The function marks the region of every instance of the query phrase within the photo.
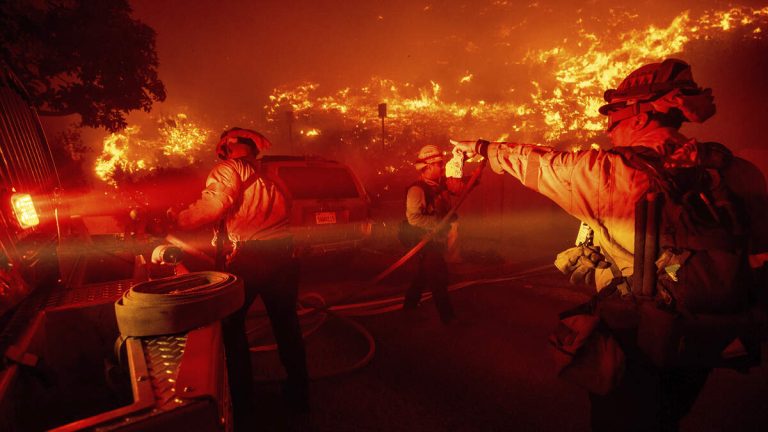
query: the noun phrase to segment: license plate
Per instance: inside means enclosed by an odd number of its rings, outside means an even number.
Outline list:
[[[316,224],[334,224],[337,222],[336,217],[336,212],[316,212],[315,214]]]

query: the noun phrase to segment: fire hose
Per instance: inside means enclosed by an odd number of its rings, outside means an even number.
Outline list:
[[[310,297],[316,298],[322,306],[314,305],[300,309],[299,316],[306,316],[321,311],[331,315],[352,327],[364,337],[368,346],[368,350],[365,355],[350,366],[339,368],[334,370],[312,375],[312,379],[320,379],[351,372],[362,368],[372,360],[376,351],[376,346],[374,338],[370,331],[361,324],[349,317],[369,316],[396,311],[400,309],[404,296],[398,296],[358,303],[326,305],[324,299],[318,293],[308,293],[303,299]],[[448,286],[448,291],[453,292],[467,287],[514,281],[545,271],[550,271],[552,267],[551,263],[525,270],[506,276],[494,278],[468,280],[456,283]],[[250,348],[251,352],[263,352],[276,350],[277,346],[273,344],[254,346]],[[322,319],[308,330],[303,333],[303,338],[307,337],[319,329],[325,321],[326,314]],[[255,380],[262,382],[276,381],[278,379],[262,377]],[[431,293],[424,293],[421,300],[427,300],[431,297]],[[249,333],[258,330],[251,328]],[[307,303],[302,301],[302,305]]]
[[[378,284],[413,257],[447,225],[452,217],[476,185],[488,160],[483,159],[478,167],[474,171],[461,193],[455,204],[433,229],[425,234],[420,241],[395,262],[370,281],[364,289],[369,288]],[[310,315],[321,311],[345,322],[365,336],[369,348],[366,355],[349,368],[342,369],[312,377],[317,379],[352,371],[361,368],[371,361],[375,353],[375,342],[371,333],[365,327],[336,311],[345,310],[378,302],[369,302],[352,305],[348,304],[340,305],[361,292],[363,290],[357,290],[354,294],[336,302],[336,305],[327,305],[322,297],[315,293],[311,294],[320,299],[321,305],[312,305],[301,315]],[[381,309],[359,315],[370,315],[387,312],[395,309],[402,300],[402,296],[387,300],[383,303],[396,303],[392,305],[386,305]],[[273,350],[277,348],[275,344],[256,346],[249,348],[253,352],[260,352]],[[319,329],[325,320],[325,315],[319,323],[303,334],[305,338]],[[463,282],[455,285],[452,289],[458,289],[480,282],[476,281],[472,283]],[[430,298],[428,293],[426,298]]]
[[[349,299],[360,294],[362,290],[358,290],[353,294],[336,302],[336,305],[328,305],[322,297],[315,293],[304,297],[313,297],[319,299],[319,304],[302,304],[299,314],[303,316],[308,316],[320,312],[325,312],[320,321],[302,335],[306,338],[320,328],[329,315],[341,320],[355,329],[363,335],[368,345],[368,351],[365,356],[349,367],[312,376],[316,379],[332,376],[358,369],[369,363],[375,354],[375,342],[372,334],[360,324],[344,315],[355,315],[350,309],[374,306],[374,309],[356,314],[358,316],[370,315],[387,312],[396,309],[402,300],[402,296],[384,300],[354,304],[345,304]],[[445,227],[476,185],[487,162],[483,159],[467,182],[455,204],[433,229],[425,234],[420,241],[395,262],[365,285],[363,290],[374,286],[380,283],[414,256]],[[450,291],[476,284],[498,282],[520,278],[522,274],[506,278],[470,281],[461,282],[448,287]],[[274,344],[250,347],[251,352],[261,352],[274,350],[278,347]],[[428,292],[425,298],[430,298]],[[265,378],[261,381],[271,381]],[[253,332],[252,328],[249,333]]]
[[[483,159],[473,173],[463,190],[456,203],[450,210],[433,229],[425,234],[422,238],[412,249],[407,252],[397,261],[378,275],[372,280],[371,284],[375,285],[379,283],[414,256],[445,227],[469,194],[476,184],[487,162],[487,159]]]
[[[243,306],[244,298],[243,281],[232,274],[217,272],[197,272],[183,275],[143,282],[132,287],[114,304],[118,326],[122,338],[150,336],[180,333],[220,320],[233,313]]]

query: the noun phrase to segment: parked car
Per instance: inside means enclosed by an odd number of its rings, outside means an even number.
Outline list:
[[[265,156],[262,163],[269,176],[275,179],[286,194],[290,213],[290,229],[294,237],[298,251],[311,255],[356,248],[371,234],[372,226],[370,215],[370,200],[364,188],[352,170],[346,165],[336,161],[310,156]]]

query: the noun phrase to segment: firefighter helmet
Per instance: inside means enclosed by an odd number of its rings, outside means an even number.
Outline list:
[[[240,140],[249,140],[254,143],[259,153],[268,150],[271,146],[271,142],[260,133],[252,130],[234,127],[227,130],[222,133],[216,147],[217,156],[221,159],[225,160],[228,158],[229,150],[228,143]]]
[[[635,70],[626,77],[616,89],[610,89],[605,92],[604,98],[607,103],[599,108],[600,113],[609,117],[609,131],[620,121],[638,114],[651,112],[668,113],[670,109],[677,108],[682,114],[685,121],[702,122],[714,115],[715,111],[711,89],[703,89],[694,81],[690,65],[681,60],[669,58],[660,63],[647,64]]]
[[[421,148],[418,153],[417,158],[414,164],[415,168],[420,171],[428,165],[434,163],[443,161],[443,156],[436,145],[426,145]]]

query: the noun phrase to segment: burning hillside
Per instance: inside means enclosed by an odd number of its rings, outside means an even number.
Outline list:
[[[610,10],[609,19],[601,21],[582,10],[577,11],[571,36],[543,46],[521,41],[523,47],[528,47],[521,56],[510,54],[508,58],[490,59],[514,71],[514,80],[495,80],[482,71],[467,70],[450,80],[427,79],[420,82],[405,82],[379,76],[370,78],[365,85],[336,88],[311,81],[274,88],[264,107],[263,117],[244,116],[249,125],[264,131],[276,145],[276,152],[319,154],[367,167],[374,157],[379,168],[369,174],[392,175],[407,167],[413,151],[425,142],[447,142],[447,137],[506,139],[546,144],[572,149],[603,146],[604,119],[597,112],[604,90],[615,87],[623,76],[640,65],[673,56],[689,59],[687,51],[692,44],[715,44],[727,39],[730,44],[764,41],[768,26],[768,8],[736,7],[699,13],[684,11],[664,25],[638,25],[638,16],[623,9]],[[120,177],[140,177],[159,168],[181,167],[210,159],[210,148],[215,137],[211,132],[223,129],[222,125],[198,125],[182,116],[158,120],[158,132],[153,139],[140,139],[137,126],[107,137],[95,170],[99,178],[114,185]],[[498,46],[507,46],[513,30],[507,29],[496,34]],[[382,121],[377,106],[386,103],[386,114]]]

